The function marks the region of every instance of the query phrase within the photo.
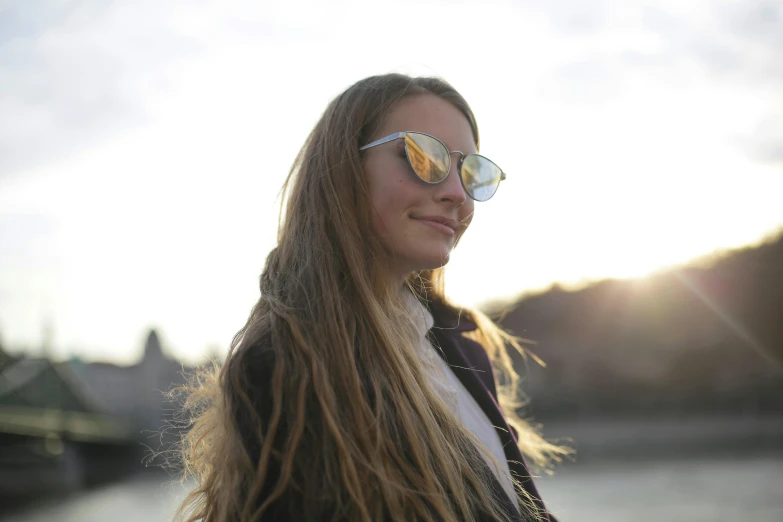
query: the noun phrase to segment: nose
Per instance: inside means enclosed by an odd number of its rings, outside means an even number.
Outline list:
[[[464,156],[460,151],[453,151],[451,157],[450,172],[444,181],[436,185],[435,197],[437,201],[441,202],[446,201],[450,202],[458,207],[465,203],[468,196],[464,189],[459,175],[458,168]],[[460,157],[454,157],[455,152]]]

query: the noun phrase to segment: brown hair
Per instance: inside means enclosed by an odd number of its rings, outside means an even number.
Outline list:
[[[197,374],[184,407],[193,424],[182,445],[185,474],[198,482],[177,513],[189,521],[254,521],[288,499],[299,498],[295,506],[303,520],[374,520],[473,521],[481,511],[500,521],[506,519],[489,484],[477,441],[432,390],[413,350],[417,341],[410,316],[388,277],[389,257],[370,229],[371,207],[359,147],[367,143],[395,102],[408,95],[431,93],[455,105],[468,119],[478,147],[479,131],[469,106],[453,87],[441,79],[390,74],[363,79],[335,98],[329,105],[298,154],[284,186],[277,247],[269,254],[260,281],[261,296],[244,327],[235,335],[225,364]],[[482,343],[502,378],[500,397],[508,422],[518,430],[520,447],[535,464],[543,465],[565,451],[545,441],[516,414],[518,376],[512,368],[506,345],[522,350],[517,339],[499,329],[479,311],[467,311],[479,328],[471,335]],[[412,275],[408,284],[418,295],[446,306],[441,268]],[[532,502],[519,487],[521,510],[538,519]]]

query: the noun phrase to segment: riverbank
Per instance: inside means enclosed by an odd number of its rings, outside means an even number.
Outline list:
[[[783,482],[783,454],[748,457],[726,456],[720,457],[680,459],[676,458],[626,461],[615,459],[561,465],[553,476],[539,477],[536,481],[542,496],[550,510],[563,522],[708,522],[719,520],[739,520],[751,522],[778,522],[783,519],[783,497],[780,493],[780,486]],[[0,516],[0,522],[153,522],[170,520],[187,491],[186,487],[172,482],[165,474],[142,473],[119,482],[91,489],[66,498],[46,500],[20,511]]]
[[[554,475],[537,478],[543,497],[561,521],[628,521],[660,520],[696,522],[720,520],[783,521],[783,496],[779,493],[783,480],[783,418],[769,416],[745,418],[708,417],[623,419],[561,419],[544,422],[544,436],[559,439],[570,438],[577,450],[575,458],[556,467]],[[158,468],[143,472],[130,470],[131,475],[117,481],[105,481],[68,494],[40,496],[15,507],[4,505],[1,522],[104,522],[124,522],[169,520],[188,490]],[[756,514],[757,518],[736,515],[743,510]]]
[[[555,419],[542,422],[544,437],[572,446],[576,449],[575,463],[599,461],[610,459],[629,460],[659,458],[706,458],[712,456],[770,454],[783,454],[783,414],[778,415],[737,417],[715,416],[667,416],[636,418],[615,418]]]

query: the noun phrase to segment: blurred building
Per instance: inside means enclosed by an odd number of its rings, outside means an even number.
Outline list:
[[[167,415],[171,413],[171,408],[164,396],[171,388],[184,382],[184,374],[191,370],[164,353],[158,333],[152,329],[147,337],[142,358],[135,364],[127,366],[104,362],[84,363],[77,359],[73,359],[65,363],[78,375],[94,394],[100,398],[102,408],[107,412],[130,420],[136,429],[141,439],[148,438],[151,433],[160,431],[164,426]]]
[[[76,358],[58,363],[46,358],[15,357],[0,349],[0,500],[70,489],[143,468],[153,452],[161,451],[177,439],[178,433],[169,426],[172,409],[165,397],[165,392],[184,381],[183,373],[189,370],[164,353],[157,333],[153,329],[147,337],[143,357],[134,365],[124,366],[107,363],[85,363]]]

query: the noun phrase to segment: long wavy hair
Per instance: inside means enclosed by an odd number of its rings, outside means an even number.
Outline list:
[[[293,492],[302,500],[301,510],[307,520],[335,519],[366,522],[379,520],[474,521],[480,511],[502,521],[507,518],[498,506],[476,438],[467,430],[432,389],[416,355],[417,335],[409,312],[387,274],[393,260],[371,230],[372,210],[359,147],[369,141],[395,103],[406,96],[431,93],[451,103],[467,117],[478,148],[479,134],[474,115],[461,95],[442,79],[389,74],[360,80],[331,102],[300,150],[284,185],[277,247],[269,253],[260,281],[260,297],[243,328],[235,335],[225,363],[200,371],[185,390],[184,412],[190,426],[180,449],[184,475],[197,481],[177,513],[178,520],[218,522],[259,520],[274,502]],[[517,430],[520,449],[540,470],[567,451],[544,440],[532,426],[517,416],[519,378],[505,349],[509,346],[523,352],[519,339],[507,334],[479,311],[463,310],[462,314],[479,326],[471,335],[484,346],[498,373],[500,401],[509,424]],[[454,309],[444,297],[443,268],[411,274],[407,284],[424,301]],[[531,519],[541,518],[532,502],[517,483],[519,508]]]

